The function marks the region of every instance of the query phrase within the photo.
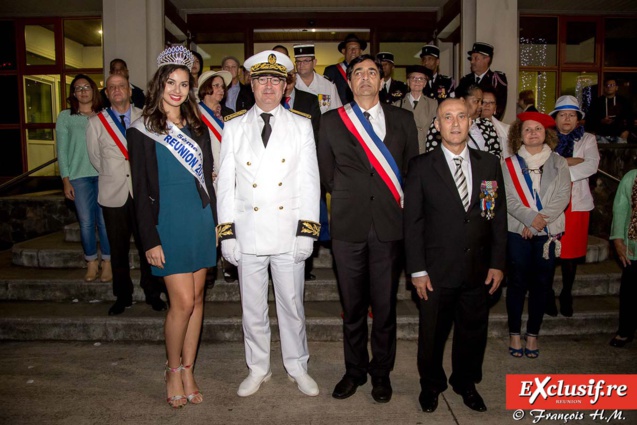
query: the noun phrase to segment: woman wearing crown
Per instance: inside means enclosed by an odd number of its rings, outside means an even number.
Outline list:
[[[165,377],[167,388],[167,403],[174,408],[180,408],[188,403],[199,404],[204,400],[194,379],[193,370],[203,318],[203,299],[206,269],[216,264],[215,232],[216,199],[212,184],[213,159],[209,134],[200,118],[194,94],[194,80],[190,72],[193,61],[193,55],[181,45],[166,48],[158,57],[158,69],[149,83],[142,117],[133,123],[126,133],[131,164],[135,204],[142,244],[154,275],[164,277],[171,305],[165,323],[165,335],[167,358]]]

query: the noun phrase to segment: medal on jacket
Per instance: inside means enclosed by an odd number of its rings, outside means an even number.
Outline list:
[[[482,181],[480,188],[480,196],[481,216],[486,218],[488,220],[493,219],[495,215],[494,211],[495,205],[495,200],[497,197],[497,190],[498,186],[497,181]]]

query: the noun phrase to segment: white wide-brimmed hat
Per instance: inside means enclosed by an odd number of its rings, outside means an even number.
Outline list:
[[[198,80],[198,86],[201,87],[207,80],[218,76],[222,78],[227,88],[230,86],[232,80],[232,76],[230,72],[224,70],[216,71],[208,70],[201,74]]]
[[[566,95],[558,98],[555,105],[555,109],[548,114],[554,118],[555,118],[555,115],[561,111],[570,110],[578,112],[579,119],[584,119],[585,114],[580,108],[578,100],[574,96]]]

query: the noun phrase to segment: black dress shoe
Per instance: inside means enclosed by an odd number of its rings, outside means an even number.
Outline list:
[[[560,296],[560,313],[565,317],[572,317],[574,312],[573,309],[573,300],[571,296],[563,296],[565,297]]]
[[[556,317],[558,314],[558,310],[555,298],[554,297],[552,298],[547,300],[547,302],[545,306],[545,314],[552,317]]]
[[[358,379],[346,375],[338,382],[333,391],[332,396],[337,399],[346,399],[356,393],[357,387],[364,385],[368,379],[366,377]]]
[[[371,394],[374,400],[379,403],[386,403],[390,401],[392,396],[393,391],[391,385],[389,377],[372,377],[372,384],[373,388]]]
[[[634,337],[622,337],[619,335],[617,335],[611,339],[609,343],[610,346],[618,348],[622,348],[627,344],[633,341]]]
[[[126,308],[128,308],[132,306],[132,299],[126,299],[118,298],[115,302],[110,308],[107,315],[111,316],[118,315],[124,312]]]
[[[151,306],[153,310],[159,312],[168,310],[167,309],[167,304],[159,297],[154,297],[150,298],[146,298],[146,304],[151,305]]]
[[[453,391],[462,396],[464,404],[471,409],[475,411],[482,412],[486,412],[487,408],[482,398],[474,387],[460,391],[455,390]]]
[[[437,409],[438,405],[438,397],[439,393],[434,391],[426,390],[422,390],[419,397],[419,402],[423,411],[429,413],[433,412]]]
[[[307,273],[306,275],[305,273],[305,281],[311,281],[316,280],[316,276],[315,275],[311,273]]]

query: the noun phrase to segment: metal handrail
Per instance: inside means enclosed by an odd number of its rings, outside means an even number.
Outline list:
[[[597,171],[607,177],[619,183],[621,180],[618,178],[600,169],[597,170]]]
[[[55,163],[59,159],[55,158],[31,170],[29,170],[14,178],[0,185],[0,192],[9,187],[23,180],[30,175],[50,165]]]

